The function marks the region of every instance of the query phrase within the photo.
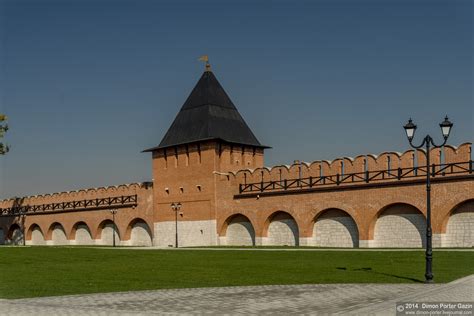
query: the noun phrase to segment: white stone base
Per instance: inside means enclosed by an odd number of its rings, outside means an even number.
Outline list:
[[[314,238],[310,237],[300,237],[299,240],[299,245],[302,246],[315,246],[315,243]]]
[[[442,243],[444,234],[439,234],[433,233],[432,236],[432,247],[437,248],[438,248],[442,247]]]
[[[235,218],[228,224],[226,232],[225,240],[223,240],[226,245],[235,246],[251,246],[255,245],[255,232],[253,227],[246,217],[241,216]]]
[[[294,219],[287,214],[281,213],[274,216],[268,227],[268,236],[262,239],[263,245],[274,246],[299,246],[299,236],[298,227]]]
[[[359,248],[374,248],[374,240],[359,240]]]
[[[133,225],[131,232],[130,240],[127,242],[132,246],[152,246],[152,238],[151,234],[150,229],[146,223],[142,222],[138,222]]]
[[[58,225],[54,227],[52,234],[52,240],[48,242],[50,242],[54,245],[68,245],[69,243],[69,241],[68,241],[64,230],[62,226],[60,225]]]
[[[359,246],[359,235],[357,226],[353,219],[347,214],[339,210],[329,210],[318,218],[313,228],[314,244],[315,246],[326,247],[338,247],[351,248]]]
[[[264,245],[264,243],[268,242],[267,239],[267,237],[257,237],[256,236],[255,241],[256,246],[260,246]]]
[[[204,221],[178,221],[178,246],[181,247],[204,246],[213,246],[218,244],[217,239],[216,220],[206,220]],[[154,236],[153,245],[160,247],[175,247],[175,241],[176,229],[174,221],[167,221],[165,222],[160,222],[154,223]]]
[[[422,214],[416,213],[386,213],[381,215],[376,222],[374,234],[374,247],[385,248],[421,248],[425,246],[426,242],[426,221]]]
[[[91,234],[87,225],[81,224],[80,224],[76,226],[75,240],[71,240],[71,244],[80,245],[91,245],[95,244],[95,242],[92,238]]]
[[[442,247],[468,247],[470,248],[474,246],[474,203],[467,203],[461,211],[462,212],[454,212],[450,217],[447,226],[446,232],[442,239]]]

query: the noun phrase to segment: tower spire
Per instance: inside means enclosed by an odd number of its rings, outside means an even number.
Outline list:
[[[220,84],[212,71],[205,71],[188,97],[167,132],[158,146],[145,150],[151,152],[160,149],[176,146],[212,140],[217,140],[231,144],[264,149],[268,147],[261,144],[257,139],[246,123],[229,97]]]
[[[204,55],[202,56],[197,60],[202,61],[206,62],[205,63],[205,70],[206,72],[210,72],[211,70],[211,66],[209,62],[209,58],[208,55]]]

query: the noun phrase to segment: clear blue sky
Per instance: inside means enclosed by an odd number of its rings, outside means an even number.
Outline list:
[[[447,113],[455,124],[450,143],[456,145],[473,140],[473,1],[467,0],[279,1],[180,1],[0,0],[0,110],[10,117],[10,128],[6,140],[13,147],[9,154],[0,158],[0,198],[151,180],[151,155],[140,151],[158,144],[205,67],[196,59],[203,54],[209,55],[214,72],[260,141],[274,148],[266,152],[266,165],[290,163],[295,159],[309,161],[393,150],[403,151],[409,148],[402,126],[410,116],[418,125],[418,140],[427,133],[441,140],[438,124]]]

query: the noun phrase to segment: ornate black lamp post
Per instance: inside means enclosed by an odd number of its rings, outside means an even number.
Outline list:
[[[182,206],[180,202],[176,203],[172,203],[171,206],[172,209],[175,213],[175,248],[178,248],[178,212],[180,211],[181,207]]]
[[[116,237],[115,239],[116,230],[115,215],[117,212],[117,210],[115,209],[111,209],[113,210],[110,210],[111,215],[112,213],[113,229],[113,247],[116,247]]]
[[[432,262],[432,238],[431,217],[430,194],[431,189],[430,180],[431,173],[430,170],[430,147],[437,148],[444,146],[446,143],[453,125],[446,116],[444,121],[439,124],[445,141],[440,145],[436,145],[430,135],[426,135],[422,143],[418,146],[414,146],[412,143],[413,138],[417,127],[410,118],[408,122],[404,127],[411,147],[415,149],[419,149],[425,146],[426,152],[425,151],[426,161],[426,185],[427,199],[426,206],[427,210],[426,245],[426,262],[425,283],[433,283]]]

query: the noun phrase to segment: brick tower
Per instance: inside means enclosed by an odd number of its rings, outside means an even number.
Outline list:
[[[168,246],[175,245],[176,221],[178,228],[178,240],[180,246],[216,245],[217,241],[216,222],[216,198],[216,187],[217,183],[216,174],[247,168],[263,167],[264,151],[266,147],[259,142],[243,119],[207,64],[206,69],[182,107],[169,129],[158,146],[144,151],[152,153],[154,188],[154,246]],[[175,214],[170,205],[178,202],[182,205],[176,220]]]

